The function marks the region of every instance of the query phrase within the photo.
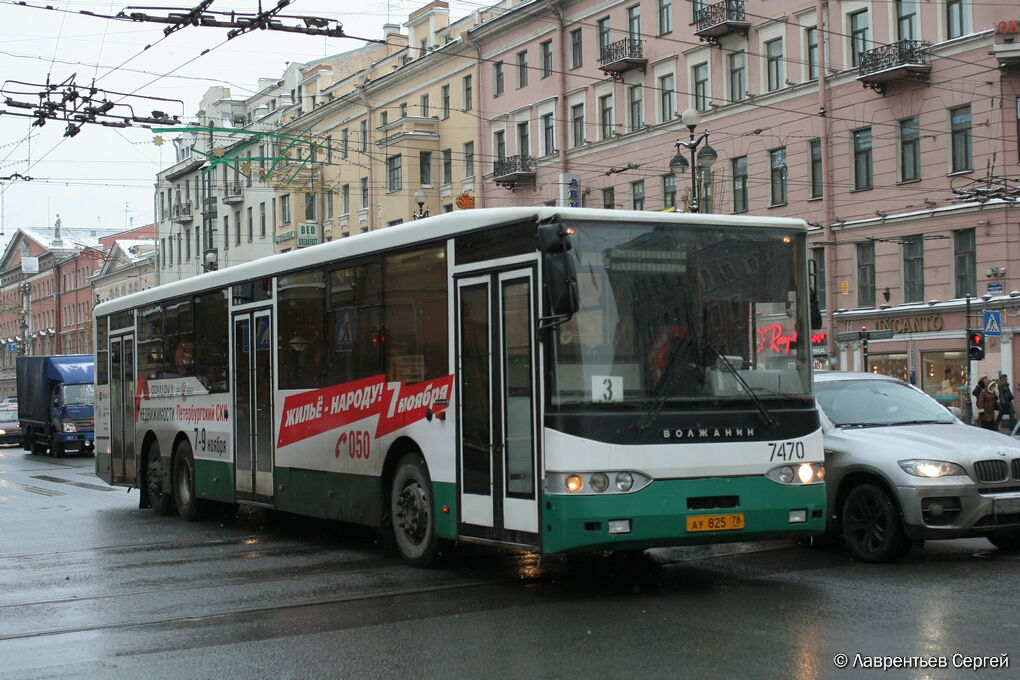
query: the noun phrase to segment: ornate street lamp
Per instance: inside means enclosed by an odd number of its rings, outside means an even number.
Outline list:
[[[691,195],[690,212],[695,213],[699,211],[699,199],[696,167],[709,168],[714,164],[718,157],[716,152],[707,142],[710,133],[706,130],[699,137],[695,138],[695,129],[700,121],[700,115],[697,110],[689,108],[682,113],[681,121],[688,127],[690,134],[690,141],[685,141],[678,139],[675,144],[677,152],[671,161],[669,166],[672,173],[677,178],[691,168]],[[686,159],[682,149],[687,149],[690,153],[690,162]],[[704,142],[704,146],[699,151],[698,147]]]
[[[418,206],[418,211],[412,214],[412,219],[416,220],[428,217],[430,213],[428,208],[423,206],[427,197],[425,192],[421,188],[413,194],[414,200]]]

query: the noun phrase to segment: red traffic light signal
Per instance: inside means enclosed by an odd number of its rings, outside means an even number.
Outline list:
[[[970,331],[968,342],[968,356],[970,360],[982,360],[985,355],[985,334],[981,331]]]

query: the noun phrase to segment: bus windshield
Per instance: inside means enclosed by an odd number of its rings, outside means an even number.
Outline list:
[[[715,403],[737,399],[807,398],[810,394],[810,339],[806,271],[802,271],[807,237],[796,229],[760,227],[578,221],[568,224],[578,284],[580,311],[553,329],[551,406],[581,407],[631,403],[635,406],[656,402]]]

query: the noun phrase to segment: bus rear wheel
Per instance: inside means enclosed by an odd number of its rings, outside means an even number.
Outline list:
[[[401,557],[408,564],[414,566],[427,566],[437,553],[437,540],[434,523],[432,490],[424,458],[419,452],[404,454],[400,460],[393,478],[390,497],[390,507],[394,540]]]
[[[154,441],[148,446],[145,468],[146,480],[146,488],[151,506],[158,515],[169,515],[173,510],[173,496],[163,490],[164,469],[160,453],[158,442]]]
[[[185,440],[178,444],[173,466],[173,486],[175,503],[180,517],[186,521],[195,521],[200,519],[200,503],[195,491],[195,477],[193,453],[190,443]]]

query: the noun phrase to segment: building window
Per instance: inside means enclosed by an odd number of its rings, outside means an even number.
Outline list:
[[[582,146],[585,142],[584,104],[575,104],[571,108],[572,147],[576,148]]]
[[[952,172],[960,172],[972,170],[971,106],[967,105],[950,110],[951,129]]]
[[[524,157],[530,154],[530,139],[529,122],[525,121],[517,124],[517,146],[518,154]]]
[[[875,303],[875,254],[873,241],[856,243],[857,269],[857,307],[874,307]]]
[[[977,285],[976,264],[976,230],[972,228],[953,231],[954,251],[954,262],[955,268],[954,277],[955,283],[954,298],[963,298],[969,295],[976,296]]]
[[[964,16],[963,12],[964,4],[964,0],[947,0],[946,5],[946,17],[947,39],[952,39],[960,37],[964,34]]]
[[[904,303],[923,301],[924,295],[923,237],[919,234],[902,238],[903,258],[904,292]]]
[[[640,5],[633,5],[627,9],[628,31],[629,38],[633,41],[640,40],[641,38],[640,13]]]
[[[815,295],[819,309],[826,309],[827,305],[826,295],[827,291],[825,260],[824,247],[817,247],[812,249],[812,256],[815,266]]]
[[[856,67],[860,65],[861,54],[868,49],[868,14],[866,9],[850,14],[851,58],[851,65]]]
[[[316,208],[315,199],[316,195],[313,193],[305,193],[304,198],[305,207],[304,214],[304,221],[314,221],[316,218]],[[237,217],[235,214],[235,222],[237,222]]]
[[[782,68],[783,60],[783,42],[781,37],[770,41],[765,42],[767,63],[767,87],[768,91],[773,91],[783,87],[783,72]]]
[[[897,30],[898,40],[914,40],[917,33],[917,0],[896,0],[897,24]]]
[[[464,164],[464,177],[467,178],[474,177],[474,164],[473,141],[465,142],[463,146]]]
[[[662,176],[663,187],[663,204],[664,208],[676,208],[676,177],[671,173]]]
[[[342,210],[341,215],[349,215],[350,211],[350,184],[344,184],[341,188],[341,202]]]
[[[341,132],[341,158],[348,158],[349,144],[349,128],[344,128]]]
[[[402,119],[407,117],[407,110],[408,110],[406,101],[399,104],[399,117]]]
[[[432,186],[432,153],[428,151],[420,151],[419,156],[420,182],[422,186]]]
[[[265,202],[261,202],[259,205],[260,233],[260,237],[264,238],[266,235],[266,206]]]
[[[499,130],[494,133],[494,144],[495,160],[502,161],[506,159],[506,147],[505,130]]]
[[[660,35],[672,32],[672,0],[658,0],[659,33]]]
[[[554,124],[553,113],[548,113],[541,116],[540,120],[542,133],[543,148],[542,151],[544,155],[555,154]]]
[[[631,183],[632,203],[632,210],[645,210],[645,187],[643,179]]]
[[[493,66],[494,94],[496,97],[501,96],[504,92],[504,83],[503,62],[496,62]]]
[[[709,90],[708,83],[709,71],[707,63],[702,63],[694,66],[692,70],[692,78],[694,86],[694,105],[697,111],[706,111],[709,106]]]
[[[613,130],[613,111],[612,94],[599,96],[599,121],[602,140],[613,138]]]
[[[473,89],[472,76],[468,75],[463,77],[463,110],[467,111],[473,109]]]
[[[386,164],[387,191],[396,191],[402,189],[402,156],[398,154],[396,155],[387,157]]]
[[[228,250],[230,243],[230,235],[229,216],[225,214],[222,219],[223,223],[223,244],[224,250]],[[181,239],[179,235],[178,246],[178,258],[180,261],[181,253],[180,251]]]
[[[747,178],[748,168],[746,156],[743,156],[732,159],[731,164],[733,183],[733,211],[736,213],[746,212],[748,209],[748,193]]]
[[[915,116],[899,121],[900,163],[900,180],[905,182],[920,180],[920,148],[919,117]]]
[[[451,105],[450,96],[450,85],[443,85],[441,88],[441,115],[443,119],[449,118]]]
[[[360,182],[361,208],[367,210],[369,207],[369,194],[368,177],[361,177]]]
[[[280,225],[286,225],[290,223],[291,219],[290,194],[285,194],[280,197]]]
[[[247,207],[246,213],[247,221],[247,240],[250,244],[254,239],[254,216],[252,207]],[[329,215],[330,218],[333,215]],[[190,237],[189,242],[190,244]]]
[[[770,151],[770,206],[785,205],[787,202],[787,177],[786,150],[784,146],[783,148],[774,149]]]
[[[873,187],[872,180],[872,136],[870,127],[853,131],[854,191],[871,189]]]
[[[420,117],[430,117],[429,95],[427,94],[422,94],[420,97]]]
[[[541,59],[542,79],[551,76],[553,71],[553,61],[552,40],[542,42],[540,45],[541,51]]]
[[[822,148],[820,139],[814,139],[809,142],[810,164],[810,198],[821,198],[823,194]]]
[[[442,184],[452,184],[452,149],[445,149],[441,151],[442,157]]]
[[[746,66],[746,54],[743,52],[734,52],[728,56],[730,101],[740,101],[745,99],[747,95]]]
[[[660,110],[660,122],[666,122],[674,119],[677,113],[676,108],[676,98],[674,78],[673,74],[667,74],[659,78]]]
[[[598,42],[600,53],[604,59],[604,54],[610,43],[610,20],[608,16],[597,21],[597,28]]]
[[[609,187],[602,189],[602,207],[605,209],[615,209],[615,187]]]
[[[807,62],[807,76],[809,80],[816,80],[819,75],[818,70],[819,64],[818,57],[819,59],[818,31],[817,27],[810,27],[805,30],[805,38]]]
[[[516,57],[518,81],[517,85],[519,89],[528,85],[528,55],[527,51],[522,51],[517,53]]]
[[[630,130],[635,131],[641,129],[644,123],[643,118],[643,88],[641,84],[628,87],[628,94],[630,118]]]
[[[571,68],[575,69],[581,67],[583,63],[582,29],[576,29],[571,31],[570,35],[571,39]]]
[[[360,151],[363,152],[367,151],[368,140],[367,123],[366,119],[365,120],[360,121]]]

